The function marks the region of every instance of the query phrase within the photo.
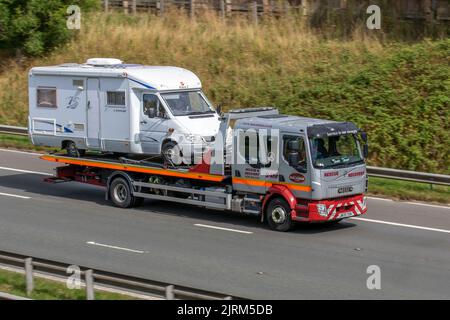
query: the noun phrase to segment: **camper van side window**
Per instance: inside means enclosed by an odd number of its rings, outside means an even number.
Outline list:
[[[57,108],[56,93],[56,88],[38,88],[37,91],[37,105],[38,107],[42,107]]]
[[[125,106],[125,92],[123,91],[107,91],[107,105],[114,106]]]

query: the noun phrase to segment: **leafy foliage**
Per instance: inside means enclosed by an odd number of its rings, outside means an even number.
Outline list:
[[[80,8],[88,10],[98,6],[97,1],[91,0],[48,0],[44,1],[40,0],[0,0],[0,49],[17,50],[28,55],[42,55],[55,47],[63,44],[68,41],[74,32],[66,27],[67,15],[67,9],[69,5],[78,5]]]

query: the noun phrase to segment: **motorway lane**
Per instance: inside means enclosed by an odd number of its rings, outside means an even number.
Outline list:
[[[107,270],[254,298],[306,299],[321,298],[329,299],[390,298],[450,298],[450,261],[449,246],[450,234],[353,220],[348,220],[335,227],[311,226],[300,226],[290,233],[278,233],[268,230],[254,218],[161,202],[147,201],[143,208],[124,210],[112,207],[106,202],[101,188],[72,183],[54,185],[43,183],[42,176],[0,169],[0,192],[29,197],[28,199],[0,196],[0,249],[51,259],[61,260]],[[380,200],[370,199],[368,218],[450,230],[450,212],[447,208],[429,207]],[[36,159],[37,156],[0,151],[0,167],[47,172],[52,172],[53,164]],[[366,268],[373,264],[379,265],[382,273],[382,290],[367,290],[366,285]],[[196,223],[251,232],[247,234],[200,227]],[[87,244],[91,242],[135,250],[129,251]]]

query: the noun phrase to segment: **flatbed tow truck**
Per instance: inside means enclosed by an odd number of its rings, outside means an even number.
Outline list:
[[[339,122],[283,115],[273,108],[252,108],[232,111],[223,115],[214,148],[206,151],[202,162],[188,166],[177,166],[163,162],[151,162],[146,160],[103,154],[72,157],[60,154],[45,154],[41,159],[65,165],[56,168],[56,176],[45,179],[49,182],[74,181],[106,187],[106,198],[118,207],[127,208],[141,205],[145,198],[175,202],[219,210],[238,212],[259,217],[262,222],[266,221],[272,230],[287,231],[297,222],[338,222],[345,218],[361,215],[367,212],[365,193],[367,189],[367,177],[364,159],[367,155],[367,135],[351,122]],[[229,138],[230,129],[233,134],[228,154],[224,142]]]

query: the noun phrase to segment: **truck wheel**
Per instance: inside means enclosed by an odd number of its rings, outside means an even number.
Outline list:
[[[109,190],[111,199],[115,206],[122,208],[128,208],[132,207],[135,203],[135,197],[131,194],[131,189],[127,180],[123,178],[119,177],[113,180],[110,186]]]
[[[75,143],[71,141],[70,141],[66,144],[65,148],[69,157],[76,157],[76,158],[80,157],[81,154],[77,147]]]
[[[281,198],[273,198],[269,203],[266,210],[266,217],[269,227],[273,230],[284,232],[292,228],[293,222],[291,216],[291,208],[285,200]]]
[[[169,141],[165,143],[164,143],[162,147],[161,153],[164,160],[172,164],[179,165],[181,164],[181,154],[180,149],[177,143],[173,141]]]

